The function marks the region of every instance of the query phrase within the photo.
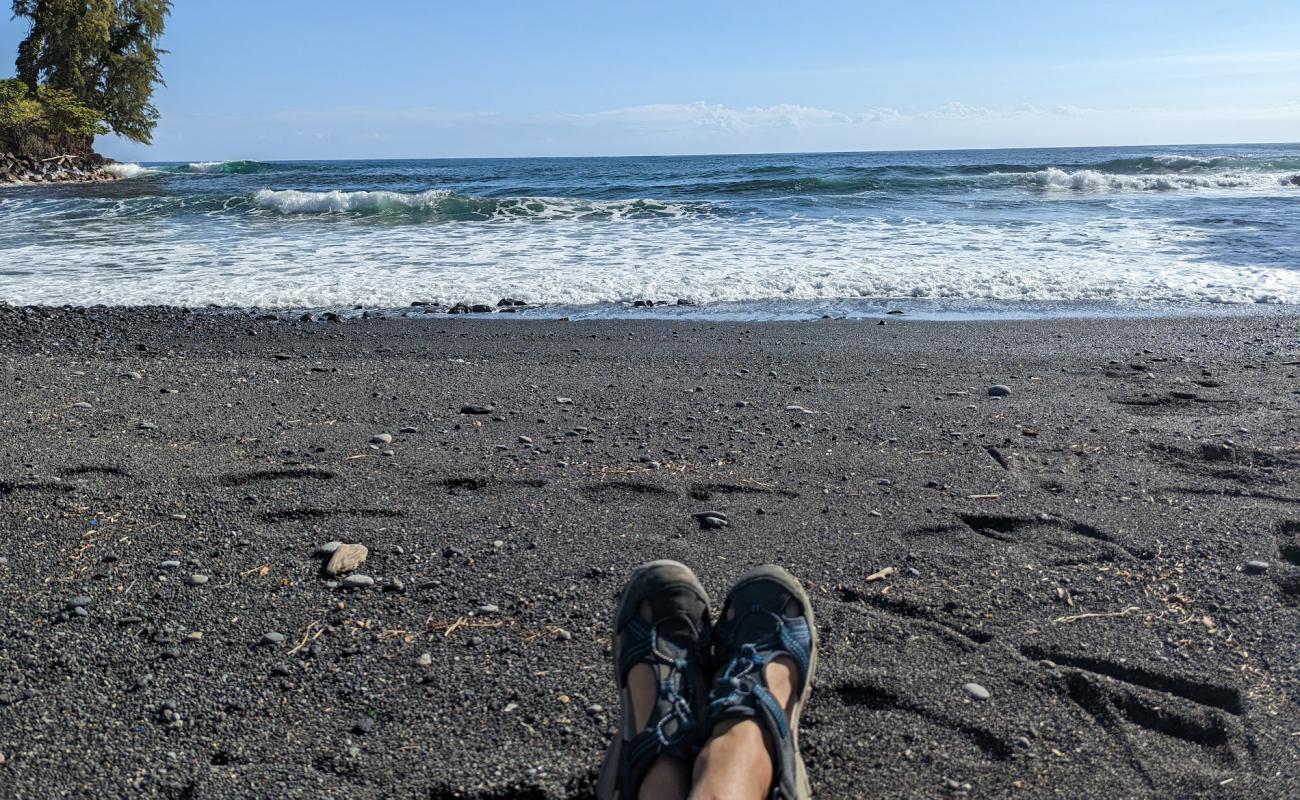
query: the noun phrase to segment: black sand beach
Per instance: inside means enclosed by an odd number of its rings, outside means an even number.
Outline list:
[[[730,580],[757,563],[777,561],[803,579],[815,600],[823,651],[802,740],[819,797],[1296,797],[1300,782],[1300,317],[1276,314],[1234,319],[929,323],[536,322],[498,319],[287,321],[164,310],[27,310],[0,307],[0,795],[7,797],[297,797],[554,798],[586,795],[618,712],[606,654],[610,607],[629,568],[654,557],[690,563],[719,602]],[[317,548],[332,540],[366,545],[372,586],[349,591],[322,578]],[[724,511],[730,527],[702,531],[693,512]]]

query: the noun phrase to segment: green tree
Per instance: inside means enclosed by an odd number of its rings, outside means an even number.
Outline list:
[[[67,152],[88,152],[93,136],[108,132],[98,113],[83,104],[69,91],[40,86],[34,94],[23,81],[16,79],[0,79],[0,149],[16,151],[20,154],[36,157],[54,156]]]
[[[20,44],[16,66],[18,76],[34,94],[40,86],[70,92],[75,99],[97,113],[112,131],[138,142],[149,143],[160,113],[151,101],[155,86],[163,83],[159,69],[159,57],[166,52],[156,46],[172,6],[171,0],[13,0],[14,17],[30,19],[30,35]]]

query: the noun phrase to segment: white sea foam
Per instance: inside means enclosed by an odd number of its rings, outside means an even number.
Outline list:
[[[415,209],[436,207],[438,203],[452,194],[446,190],[431,190],[415,193],[404,193],[389,191],[330,191],[326,192],[312,191],[261,189],[254,194],[254,201],[257,205],[283,213],[336,213],[358,211],[382,211],[402,208]]]
[[[1097,191],[1171,191],[1187,189],[1234,188],[1253,188],[1276,182],[1278,176],[1258,174],[1248,175],[1230,173],[1186,175],[1141,175],[1108,173],[1090,169],[1084,169],[1071,172],[1052,167],[1046,169],[1025,174],[1026,183],[1034,187],[1049,190]]]
[[[124,179],[135,178],[144,175],[157,173],[158,170],[133,163],[119,163],[108,165],[106,169]]]
[[[421,213],[427,216],[472,219],[555,219],[596,217],[613,219],[632,218],[682,217],[690,212],[686,206],[647,199],[599,201],[574,198],[538,197],[513,197],[493,198],[462,195],[439,189],[410,193],[390,191],[309,191],[261,189],[253,195],[255,205],[284,214],[335,214],[346,213],[369,214]]]
[[[224,161],[208,161],[204,162],[192,162],[187,165],[187,170],[191,172],[202,173],[216,173],[221,171],[230,162]]]
[[[39,275],[0,269],[0,297],[12,302],[142,304],[168,303],[287,307],[372,306],[401,307],[416,299],[446,302],[514,297],[542,303],[589,304],[644,298],[685,298],[700,302],[771,300],[777,302],[858,298],[918,298],[959,301],[1243,303],[1300,303],[1300,272],[1291,265],[1212,260],[1200,246],[1214,247],[1210,233],[1193,228],[1150,224],[1147,218],[1062,221],[1014,226],[895,219],[719,221],[702,217],[612,225],[560,219],[543,225],[429,225],[321,227],[307,233],[299,226],[271,225],[254,236],[232,234],[222,225],[190,229],[178,237],[170,225],[141,228],[115,248],[30,243],[9,249],[9,264],[41,264]],[[103,234],[87,229],[80,235],[97,242]]]

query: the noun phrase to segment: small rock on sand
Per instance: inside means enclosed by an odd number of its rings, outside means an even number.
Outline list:
[[[1262,574],[1268,571],[1270,566],[1269,562],[1261,560],[1252,560],[1246,562],[1244,566],[1245,571],[1249,574]]]
[[[331,556],[337,549],[343,545],[343,542],[339,541],[332,541],[321,545],[315,550],[317,556],[324,557]]]
[[[979,684],[975,683],[965,683],[962,688],[969,696],[978,701],[984,701],[990,699],[990,692],[986,688]]]
[[[368,550],[364,545],[356,544],[341,544],[334,549],[324,567],[324,572],[331,576],[337,576],[352,572],[361,566],[368,557]]]
[[[363,574],[353,574],[343,579],[340,584],[343,589],[348,590],[363,589],[371,587],[375,584],[374,578]]]
[[[286,638],[284,634],[273,631],[263,634],[259,641],[263,645],[274,645],[283,643]]]
[[[393,435],[386,433],[380,433],[372,436],[370,440],[372,444],[390,444],[393,440]]]
[[[1009,396],[1012,392],[1011,388],[1005,385],[993,385],[988,388],[987,392],[989,397],[1004,397]]]

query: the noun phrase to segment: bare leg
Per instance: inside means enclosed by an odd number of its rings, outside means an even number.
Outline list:
[[[764,800],[770,792],[774,777],[773,766],[775,746],[770,737],[759,724],[751,720],[729,720],[716,728],[696,761],[690,800]],[[798,678],[798,667],[790,657],[781,656],[769,664],[765,671],[768,685],[775,699],[790,713]],[[799,603],[792,601],[785,611],[787,616],[799,616],[802,612]],[[734,611],[729,611],[728,618],[734,617]]]
[[[646,774],[639,789],[639,800],[684,800],[690,788],[690,770],[688,765],[675,758],[665,756],[657,759]],[[627,687],[634,724],[633,730],[640,731],[646,727],[656,699],[658,688],[654,672],[648,664],[637,664],[628,672]],[[639,613],[646,622],[653,622],[651,606],[643,601],[639,607]]]

